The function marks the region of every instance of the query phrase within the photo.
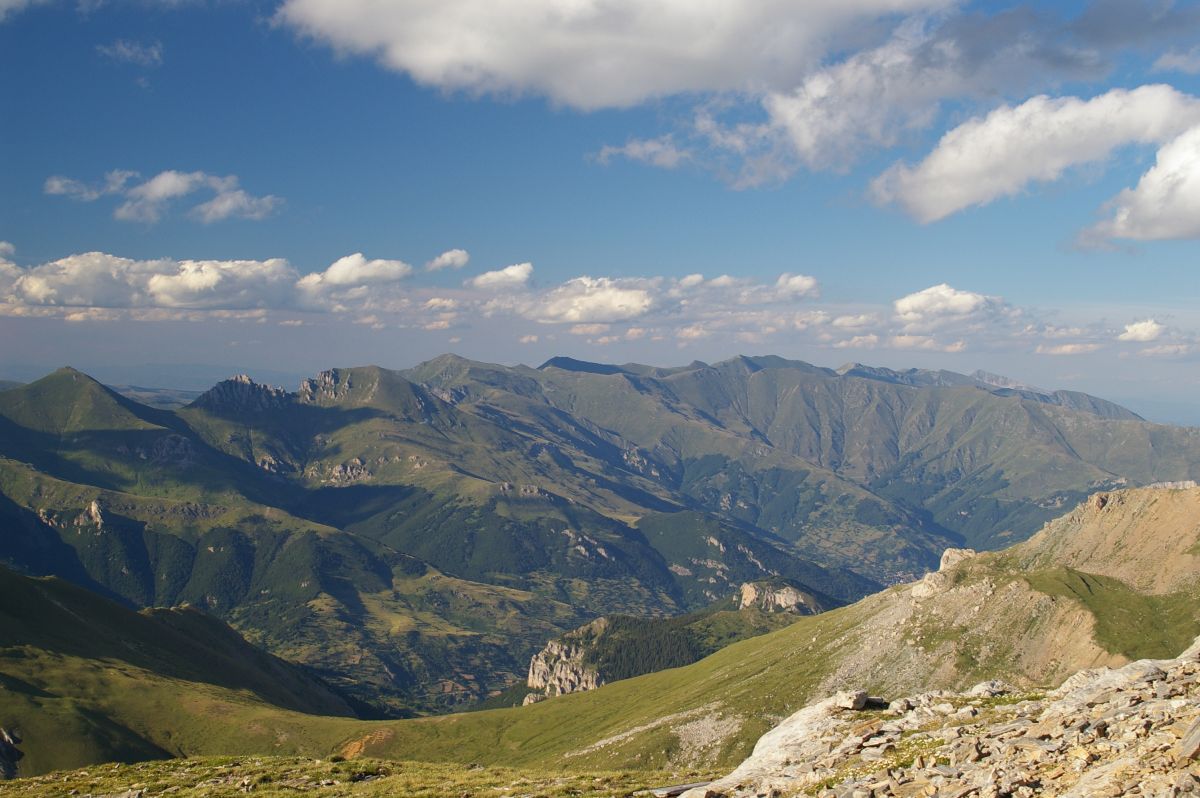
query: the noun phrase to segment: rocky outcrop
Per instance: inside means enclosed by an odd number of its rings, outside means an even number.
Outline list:
[[[917,599],[929,598],[944,592],[952,585],[952,578],[948,572],[953,570],[955,566],[975,556],[977,552],[973,549],[949,548],[943,552],[940,562],[938,571],[929,573],[911,588],[911,595]]]
[[[595,668],[585,663],[587,648],[584,641],[603,633],[608,622],[601,618],[556,640],[552,640],[540,651],[532,657],[527,679],[527,685],[531,691],[522,702],[526,705],[551,697],[576,692],[595,689],[606,682]]]
[[[741,610],[756,608],[765,612],[790,612],[798,614],[814,614],[823,610],[813,596],[790,585],[773,585],[766,583],[748,582],[741,585],[736,596],[737,608]]]
[[[686,798],[706,798],[806,794],[829,798],[942,795],[981,798],[1045,795],[1083,798],[1131,795],[1170,796],[1200,792],[1200,644],[1200,639],[1175,660],[1137,660],[1118,669],[1104,668],[1080,671],[1051,693],[1012,694],[1005,685],[989,681],[963,693],[931,692],[893,700],[885,712],[868,711],[879,705],[860,691],[846,692],[805,707],[759,739],[751,756],[728,776],[685,793]]]
[[[93,500],[85,510],[79,514],[74,523],[76,527],[93,526],[98,529],[103,528],[104,522],[104,515],[100,504],[98,500]]]
[[[241,374],[218,383],[195,400],[190,406],[214,412],[227,413],[251,413],[268,411],[284,407],[293,400],[293,395],[281,388],[257,383],[248,375]]]
[[[25,756],[17,747],[22,741],[17,733],[4,728],[0,726],[0,780],[8,780],[15,779],[18,774],[18,763]]]

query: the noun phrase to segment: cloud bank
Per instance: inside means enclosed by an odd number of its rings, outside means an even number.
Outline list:
[[[457,336],[470,328],[499,341],[506,337],[516,343],[546,342],[563,333],[600,347],[635,341],[674,344],[682,348],[713,341],[769,346],[800,344],[817,348],[944,352],[1011,352],[1066,357],[1109,351],[1115,354],[1174,358],[1189,357],[1200,351],[1198,336],[1154,318],[1134,318],[1115,326],[1104,319],[1063,324],[1052,313],[1016,306],[1003,298],[941,283],[916,290],[885,304],[823,302],[816,278],[788,272],[766,279],[720,275],[620,277],[583,275],[548,285],[535,284],[533,264],[525,262],[477,274],[454,289],[421,282],[422,271],[403,261],[352,253],[305,275],[285,259],[247,260],[132,259],[93,251],[25,267],[14,264],[15,247],[0,241],[0,315],[57,318],[73,322],[108,322],[120,320],[193,321],[238,319],[296,326],[316,318],[361,324],[376,330],[418,330]]]

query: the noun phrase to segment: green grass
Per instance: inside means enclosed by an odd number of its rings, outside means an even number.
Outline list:
[[[1196,596],[1189,594],[1147,595],[1139,593],[1117,579],[1084,573],[1070,568],[1057,568],[1028,574],[1026,578],[1033,588],[1049,595],[1060,596],[1080,603],[1092,613],[1096,620],[1095,634],[1097,642],[1110,652],[1123,655],[1131,659],[1174,657],[1194,640],[1200,632],[1200,615]]]
[[[280,757],[224,757],[122,765],[105,765],[8,782],[0,787],[0,794],[18,797],[115,794],[141,790],[149,798],[166,795],[182,798],[253,795],[269,798],[312,792],[326,796],[440,798],[495,798],[521,796],[544,798],[573,798],[584,795],[599,798],[626,798],[645,788],[710,779],[714,774],[698,771],[662,772],[633,771],[609,772],[536,770],[394,761],[364,760],[344,761]]]

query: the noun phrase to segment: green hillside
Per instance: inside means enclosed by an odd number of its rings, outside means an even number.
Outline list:
[[[183,755],[195,750],[302,752],[316,748],[310,728],[317,715],[329,716],[316,725],[344,723],[355,714],[351,702],[301,669],[256,649],[219,621],[194,610],[151,610],[138,614],[58,579],[30,579],[0,567],[0,726],[18,730],[26,742],[23,775],[103,761],[130,761]]]
[[[310,666],[332,683],[392,715],[445,711],[496,696],[523,679],[530,656],[548,640],[601,615],[670,616],[696,611],[731,594],[741,582],[780,578],[795,582],[829,608],[854,601],[888,583],[916,577],[935,565],[943,549],[968,542],[987,549],[1019,540],[1091,492],[1107,486],[1192,478],[1200,461],[1200,432],[1149,424],[1103,400],[1002,387],[965,375],[855,367],[840,372],[764,356],[674,368],[609,366],[557,359],[540,368],[495,366],[444,356],[402,373],[371,366],[329,370],[291,392],[239,378],[224,381],[177,411],[137,404],[70,368],[0,394],[0,521],[11,539],[0,559],[28,573],[58,575],[136,608],[190,602],[221,618],[273,653]]]
[[[1171,657],[1200,632],[1200,521],[1200,490],[1149,490],[1113,493],[1063,516],[1032,540],[1012,549],[966,558],[917,584],[892,587],[853,605],[799,619],[781,630],[733,644],[694,664],[615,682],[593,691],[554,698],[532,706],[399,721],[369,721],[300,715],[268,705],[260,696],[196,677],[165,678],[121,650],[89,649],[95,600],[67,605],[84,626],[72,649],[46,635],[47,623],[7,624],[0,672],[13,688],[0,694],[2,722],[20,727],[29,718],[62,718],[25,736],[31,757],[48,748],[76,757],[236,753],[295,753],[580,770],[710,768],[728,766],[743,757],[760,734],[809,701],[852,686],[885,696],[941,687],[962,688],[986,678],[1002,678],[1025,689],[1049,687],[1079,668],[1120,664],[1135,656]],[[15,579],[40,587],[28,601],[55,599],[46,586],[80,597],[86,594],[61,584]],[[73,717],[107,729],[133,730],[141,744],[121,737],[115,743]],[[34,606],[20,615],[56,622],[55,609]],[[42,707],[56,703],[70,709],[49,716]]]

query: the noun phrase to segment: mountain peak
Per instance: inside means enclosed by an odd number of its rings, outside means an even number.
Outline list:
[[[192,402],[189,407],[212,411],[233,412],[259,412],[280,408],[293,401],[293,395],[281,388],[255,382],[249,375],[242,373],[220,382]]]
[[[548,360],[538,367],[538,371],[553,368],[566,371],[611,375],[623,373],[623,369],[619,366],[608,364],[603,364],[579,360],[565,356],[557,356]]]

